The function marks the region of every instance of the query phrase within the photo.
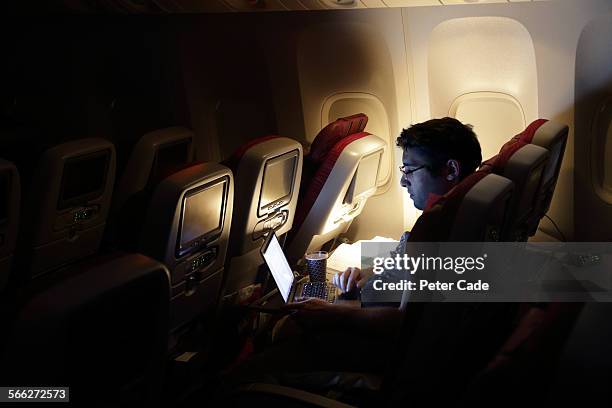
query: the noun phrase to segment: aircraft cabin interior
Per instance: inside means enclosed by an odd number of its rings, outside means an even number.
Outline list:
[[[330,264],[365,239],[423,242],[612,243],[612,1],[602,0],[54,0],[42,2],[10,2],[1,24],[3,42],[0,84],[0,403],[44,401],[44,391],[75,406],[234,406],[241,404],[293,407],[425,406],[451,403],[457,406],[515,406],[528,403],[591,406],[612,404],[608,378],[612,365],[612,308],[605,302],[557,302],[425,303],[403,305],[402,293],[392,306],[399,319],[371,337],[346,331],[343,338],[325,340],[288,310],[296,285],[310,273],[310,288],[330,288]],[[481,147],[482,164],[448,192],[419,210],[403,183],[416,168],[407,169],[397,137],[413,124],[446,117],[471,125]],[[338,358],[352,341],[362,354],[386,356],[375,368],[359,366],[360,355]],[[312,272],[321,251],[326,252],[328,286],[315,286]],[[463,325],[463,312],[479,309],[491,312],[489,319]],[[339,307],[369,309],[357,296],[338,295]],[[285,343],[279,326],[298,321],[290,343]],[[285,288],[270,271],[279,268],[290,274]],[[233,381],[244,371],[256,379],[235,385]],[[268,371],[280,364],[282,374],[266,382]],[[309,346],[322,340],[325,354]],[[287,344],[277,362],[270,356]],[[310,369],[297,371],[298,360]]]

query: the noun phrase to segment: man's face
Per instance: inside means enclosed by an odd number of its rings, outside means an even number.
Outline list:
[[[423,210],[431,193],[442,195],[446,193],[449,189],[449,185],[445,180],[444,172],[435,173],[430,170],[430,167],[424,167],[419,170],[413,172],[407,175],[402,174],[400,185],[407,190],[417,209]],[[404,149],[402,159],[405,171],[414,170],[424,165],[431,166],[429,158],[422,152],[417,149],[407,147]]]

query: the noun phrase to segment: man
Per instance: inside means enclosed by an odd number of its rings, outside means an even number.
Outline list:
[[[403,149],[401,170],[402,174],[400,185],[407,190],[417,209],[425,210],[430,202],[447,193],[462,180],[477,169],[482,160],[480,145],[471,127],[453,118],[434,119],[414,125],[402,131],[395,144]],[[392,308],[359,309],[328,303],[320,299],[310,299],[292,304],[286,306],[297,311],[292,318],[306,327],[320,327],[331,326],[375,333],[388,333],[397,329],[402,311]],[[371,270],[362,270],[358,268],[351,268],[334,276],[333,283],[344,293],[358,290],[364,286],[372,274]],[[403,246],[410,234],[406,233],[401,238],[399,247]]]

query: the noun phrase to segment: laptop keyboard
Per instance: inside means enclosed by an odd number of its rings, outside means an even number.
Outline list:
[[[331,303],[335,301],[335,287],[331,285],[328,285],[324,282],[308,282],[304,284],[302,294],[305,297],[311,297],[320,298],[326,300]]]

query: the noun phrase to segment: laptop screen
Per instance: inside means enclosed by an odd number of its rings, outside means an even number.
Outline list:
[[[285,302],[287,302],[290,294],[294,279],[294,276],[281,247],[274,233],[273,232],[269,244],[263,254],[266,263],[269,268],[279,290]]]

